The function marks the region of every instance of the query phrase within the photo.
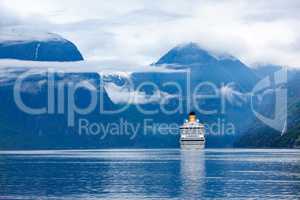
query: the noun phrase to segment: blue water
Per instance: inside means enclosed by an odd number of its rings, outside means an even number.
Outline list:
[[[175,149],[162,150],[162,149],[154,150],[105,150],[51,151],[0,151],[0,199],[136,199],[240,199],[300,199],[300,150],[245,150],[223,149],[208,149],[201,151],[182,151]]]

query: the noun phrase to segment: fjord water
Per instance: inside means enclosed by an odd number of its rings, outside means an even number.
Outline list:
[[[238,199],[295,199],[300,198],[300,150],[273,150],[207,149],[198,151],[173,149],[148,149],[126,150],[70,150],[36,151],[0,151],[0,199],[157,199],[227,199],[231,198]]]

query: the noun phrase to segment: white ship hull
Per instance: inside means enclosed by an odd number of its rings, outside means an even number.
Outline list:
[[[192,140],[182,139],[180,141],[180,145],[181,149],[204,149],[205,145],[205,140],[194,140],[196,139]]]

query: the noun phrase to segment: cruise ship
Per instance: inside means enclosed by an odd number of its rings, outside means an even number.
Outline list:
[[[204,133],[205,135],[205,130],[203,124],[199,123],[199,119],[198,121],[196,114],[194,112],[190,112],[188,118],[185,122],[180,128],[180,145],[182,149],[203,149],[205,145],[205,138]]]

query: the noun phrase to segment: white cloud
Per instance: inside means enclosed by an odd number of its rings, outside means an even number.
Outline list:
[[[168,99],[175,98],[176,96],[159,90],[155,90],[153,94],[147,94],[147,93],[143,91],[139,91],[135,90],[127,85],[119,86],[114,83],[110,82],[104,84],[104,88],[112,102],[116,104],[142,104],[157,103],[164,102],[166,103]]]
[[[233,105],[240,106],[241,106],[247,102],[249,95],[248,93],[242,93],[239,91],[234,89],[234,83],[229,84],[225,85],[220,88],[220,93],[224,99]]]
[[[277,0],[264,1],[256,0],[241,1],[237,0],[219,0],[207,1],[191,0],[187,1],[177,0],[153,1],[147,0],[141,1],[135,0],[119,1],[115,0],[105,1],[92,0],[84,3],[78,0],[57,0],[51,1],[25,0],[21,1],[13,0],[3,0],[0,17],[5,16],[0,25],[25,24],[41,28],[60,34],[77,44],[86,59],[91,60],[96,60],[111,66],[144,65],[154,62],[169,49],[182,42],[195,41],[205,48],[215,52],[232,54],[248,64],[269,63],[300,67],[300,44],[300,16],[299,12],[300,4],[299,0],[289,0],[285,1]]]
[[[9,85],[14,83],[13,81],[17,79],[22,73],[27,72],[28,76],[36,74],[43,74],[47,72],[56,72],[61,74],[66,73],[87,73],[85,72],[98,73],[102,77],[113,76],[117,76],[121,78],[130,78],[133,73],[143,73],[147,72],[158,73],[185,73],[184,71],[168,68],[168,66],[155,67],[147,65],[148,66],[142,66],[130,65],[126,66],[112,65],[108,63],[104,63],[100,61],[90,61],[68,62],[47,62],[31,61],[27,61],[8,59],[2,59],[0,62],[0,82],[1,86]],[[92,88],[88,83],[85,83],[86,88]],[[74,75],[70,77],[72,80],[76,80]]]
[[[14,41],[12,42],[21,41],[30,41],[34,40],[38,41],[57,40],[64,40],[59,35],[52,33],[41,31],[37,29],[30,28],[25,26],[26,27],[20,25],[16,26],[12,26],[14,27],[8,26],[10,27],[4,27],[0,29],[0,42],[5,42]]]
[[[136,73],[150,72],[169,73],[181,73],[184,71],[169,68],[168,66],[155,67],[147,65],[143,66],[135,65],[119,66],[121,65],[111,65],[110,63],[106,63],[101,61],[88,61],[66,62],[50,62],[28,61],[9,59],[2,59],[0,63],[0,75],[2,71],[7,71],[9,67],[13,72],[21,68],[25,70],[40,71],[47,71],[47,70],[64,73],[75,72],[94,72],[100,75],[105,75],[118,74],[122,76],[126,75],[130,75],[135,72]]]

